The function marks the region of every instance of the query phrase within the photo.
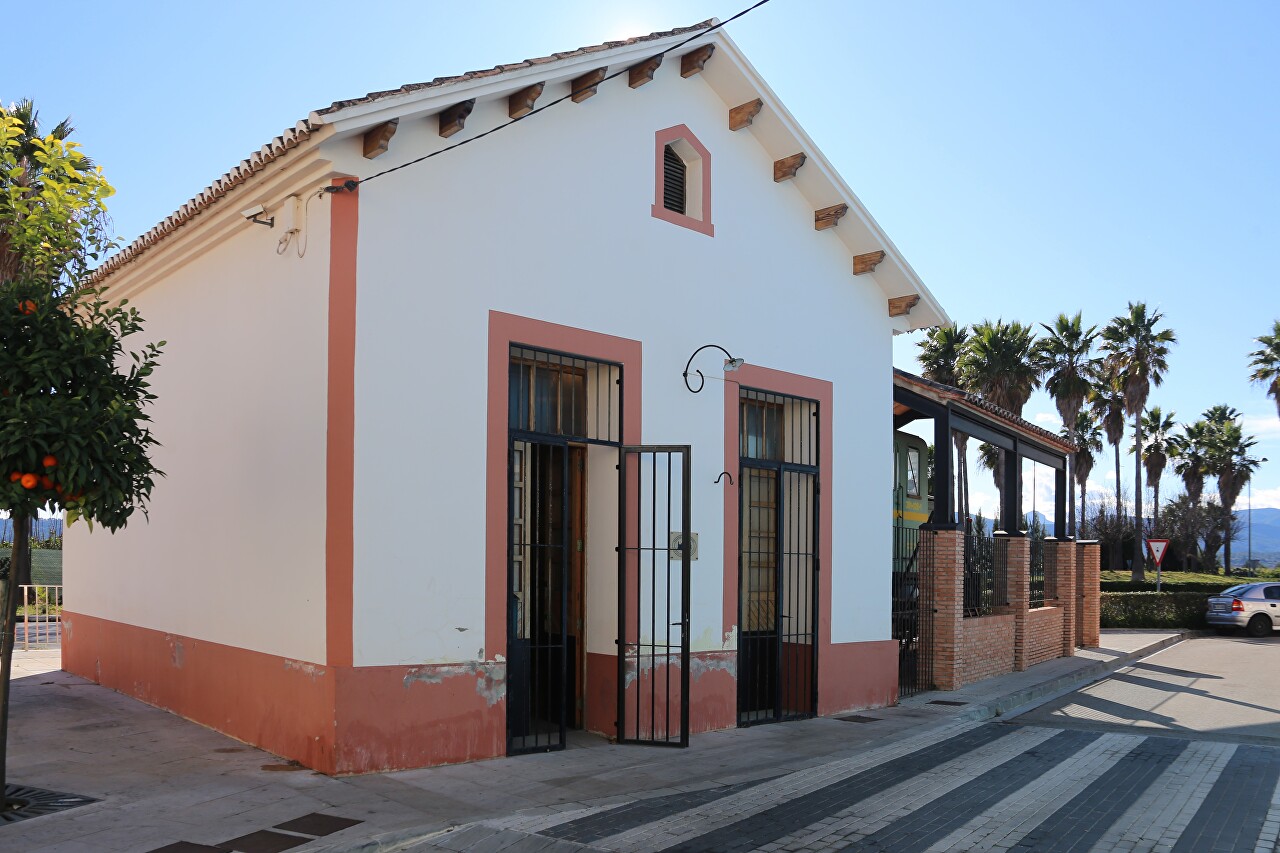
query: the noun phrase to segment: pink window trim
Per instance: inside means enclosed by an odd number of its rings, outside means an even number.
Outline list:
[[[714,238],[714,227],[711,221],[711,158],[708,150],[686,125],[681,124],[657,131],[655,135],[655,196],[651,212],[654,217]],[[666,209],[663,204],[664,149],[666,145],[682,139],[696,150],[701,158],[701,194],[702,202],[700,219]]]

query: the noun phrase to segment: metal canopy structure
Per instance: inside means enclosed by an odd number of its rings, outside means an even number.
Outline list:
[[[1002,494],[1001,520],[1021,517],[1021,460],[1026,458],[1053,468],[1055,472],[1054,530],[1058,538],[1067,528],[1067,458],[1076,448],[1069,442],[962,389],[929,380],[895,368],[893,393],[895,430],[919,418],[932,418],[934,422],[934,483],[950,483],[952,477],[951,438],[953,432],[959,432],[1001,449],[1014,464],[1005,464]],[[934,487],[934,518],[939,520],[926,525],[932,528],[956,528],[951,489]],[[1013,536],[1018,531],[1006,531]]]

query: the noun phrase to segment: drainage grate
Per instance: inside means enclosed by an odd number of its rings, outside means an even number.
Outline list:
[[[10,823],[57,812],[97,802],[95,798],[57,792],[9,783],[6,787],[6,801],[20,803],[20,807],[13,809],[0,809],[0,824]]]
[[[862,723],[868,723],[880,721],[880,718],[875,718],[853,714],[850,715],[838,716],[834,719],[847,722]]]
[[[970,703],[964,701],[944,700],[932,700],[927,703],[932,705],[955,706],[964,706]]]

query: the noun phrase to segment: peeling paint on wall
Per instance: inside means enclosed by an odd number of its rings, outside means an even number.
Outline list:
[[[171,661],[174,667],[179,669],[183,668],[185,661],[185,650],[182,642],[171,635],[166,635],[166,639],[170,646],[170,653]]]
[[[502,659],[495,661],[475,661],[459,664],[435,665],[410,669],[403,678],[403,687],[408,690],[415,683],[434,685],[442,683],[448,679],[463,677],[476,677],[476,693],[484,698],[489,706],[493,706],[505,697],[506,664]]]
[[[311,663],[285,658],[284,663],[284,669],[298,671],[314,679],[325,676],[325,668]]]
[[[718,671],[727,673],[731,677],[736,678],[736,654],[720,654],[697,656],[692,656],[690,673],[692,679],[697,680],[705,674]]]

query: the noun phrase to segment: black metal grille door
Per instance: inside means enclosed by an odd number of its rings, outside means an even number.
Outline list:
[[[739,596],[738,723],[744,725],[810,717],[817,711],[818,528],[819,508],[817,402],[744,389],[741,398]]]
[[[652,745],[687,746],[689,731],[689,676],[691,469],[690,446],[644,446],[620,448],[619,467],[619,589],[618,742]]]
[[[896,525],[894,529],[892,587],[892,635],[899,645],[899,697],[905,698],[933,688],[933,640],[932,636],[933,608],[931,581],[933,545],[934,534],[916,527]]]
[[[510,464],[510,534],[507,695],[508,754],[547,751],[565,747],[571,691],[568,648],[569,541],[569,459],[568,445],[512,440]]]

